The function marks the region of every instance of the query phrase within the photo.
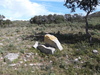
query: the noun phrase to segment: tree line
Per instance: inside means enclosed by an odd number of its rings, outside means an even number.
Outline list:
[[[72,21],[70,22],[74,21],[78,21],[83,19],[83,16],[80,14],[73,14],[75,15],[68,14],[62,15],[52,14],[54,15],[50,14],[49,15],[45,15],[41,16],[42,15],[32,17],[30,20],[30,23],[33,24],[39,24],[37,25],[44,24],[49,24],[53,23],[58,24],[59,23],[63,23],[67,21]]]

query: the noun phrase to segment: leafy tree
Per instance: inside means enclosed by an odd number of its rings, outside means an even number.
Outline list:
[[[88,18],[89,14],[95,10],[98,4],[99,5],[100,4],[100,0],[65,0],[65,4],[64,4],[66,7],[71,9],[71,12],[75,12],[75,9],[78,8],[79,8],[83,10],[87,13],[85,17],[86,26],[85,30],[86,28],[86,35],[90,37],[91,37],[91,36],[88,31]]]
[[[57,23],[61,23],[65,21],[65,20],[63,15],[56,15],[54,23],[55,21],[56,25]]]
[[[65,14],[64,16],[66,20],[67,21],[71,21],[72,20],[71,15],[72,14]]]
[[[12,23],[8,18],[6,21],[5,19],[5,24],[9,25],[8,26]]]
[[[0,23],[1,27],[3,24],[3,19],[6,17],[4,15],[0,15]]]

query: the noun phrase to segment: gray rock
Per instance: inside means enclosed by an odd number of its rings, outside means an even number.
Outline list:
[[[98,53],[98,50],[93,50],[92,52],[96,54]]]
[[[3,45],[3,43],[0,43],[0,45]]]
[[[76,59],[75,57],[74,62],[78,62],[79,61],[77,57]]]
[[[51,47],[48,47],[44,45],[39,45],[37,48],[42,52],[48,54],[54,54],[55,48]]]
[[[18,64],[9,64],[9,66],[13,67],[17,65]]]
[[[13,60],[18,59],[19,55],[19,53],[9,53],[4,57],[6,58],[10,60],[11,61],[15,61]]]

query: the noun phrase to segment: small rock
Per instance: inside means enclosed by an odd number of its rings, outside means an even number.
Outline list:
[[[24,66],[27,66],[27,64],[24,64]]]
[[[52,60],[50,60],[50,63],[52,63]]]
[[[96,54],[98,53],[98,50],[93,50],[92,52]]]
[[[32,53],[26,53],[25,57],[26,56],[28,58],[32,56],[33,55],[35,54],[31,52]]]
[[[80,60],[81,58],[79,55],[78,59]]]
[[[73,62],[78,62],[78,58],[77,58],[73,60],[75,61]]]
[[[30,71],[33,73],[35,71]]]
[[[11,61],[15,61],[13,60],[18,59],[19,55],[19,53],[9,53],[4,57],[6,58],[10,60]]]
[[[18,64],[10,64],[9,66],[13,67],[17,65]]]
[[[28,65],[32,66],[35,64],[31,63]]]
[[[23,61],[20,61],[20,63],[23,63]]]
[[[3,45],[3,43],[0,43],[0,45]]]

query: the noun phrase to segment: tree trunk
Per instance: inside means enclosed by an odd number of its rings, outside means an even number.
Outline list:
[[[92,39],[91,35],[88,31],[88,17],[90,13],[90,12],[91,11],[87,12],[85,19],[86,25],[85,29],[86,31],[86,36],[89,41],[90,45],[92,45]]]
[[[85,30],[86,28],[86,35],[88,36],[89,35],[88,28],[88,16],[90,12],[87,12],[85,19],[86,25]]]

